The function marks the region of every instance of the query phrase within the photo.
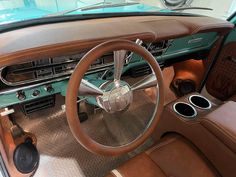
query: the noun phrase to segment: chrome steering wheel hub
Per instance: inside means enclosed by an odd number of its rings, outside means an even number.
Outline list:
[[[103,108],[106,112],[111,113],[119,112],[124,111],[128,109],[130,104],[131,104],[133,99],[133,94],[130,85],[124,81],[118,80],[116,80],[112,82],[105,86],[103,95],[97,97],[97,102],[99,106]]]

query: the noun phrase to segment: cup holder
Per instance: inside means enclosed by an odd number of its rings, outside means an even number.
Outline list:
[[[191,105],[187,103],[183,102],[178,102],[174,104],[173,107],[174,111],[181,116],[185,118],[192,119],[195,117],[196,117],[197,113],[196,109]]]
[[[212,106],[210,101],[206,98],[200,95],[191,95],[189,98],[189,102],[194,106],[200,109],[210,109],[211,107]]]

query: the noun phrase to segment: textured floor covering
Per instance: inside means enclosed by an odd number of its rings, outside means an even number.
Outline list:
[[[57,97],[57,104],[55,108],[41,111],[30,115],[26,117],[19,111],[13,115],[16,119],[19,125],[25,130],[34,133],[37,138],[37,146],[40,153],[40,162],[39,167],[35,175],[37,177],[70,177],[75,176],[98,177],[103,176],[111,170],[139,152],[144,150],[152,144],[151,139],[143,146],[134,152],[120,157],[106,157],[95,155],[87,151],[78,143],[76,141],[72,135],[68,126],[65,114],[60,108],[60,106],[64,101],[64,97]],[[96,116],[90,116],[90,118],[82,124],[84,129],[92,138],[101,143],[115,146],[124,144],[135,138],[143,129],[151,114],[154,107],[149,98],[148,98],[143,91],[136,94],[135,98],[138,98],[126,113],[113,115],[107,114],[97,113]]]
[[[37,138],[37,147],[40,153],[40,163],[35,175],[37,177],[88,177],[101,177],[127,160],[136,154],[148,148],[153,143],[150,139],[142,146],[133,152],[123,156],[117,157],[105,157],[92,154],[83,148],[74,138],[68,126],[65,113],[61,109],[61,105],[64,104],[64,98],[60,96],[56,98],[56,107],[31,114],[32,115],[26,116],[20,111],[17,111],[13,116],[21,127],[25,130],[35,134]],[[153,99],[153,90],[151,89],[147,92],[140,91],[136,93],[134,102],[129,109],[129,111],[122,114],[106,114],[98,110],[95,116],[91,114],[88,120],[82,124],[85,131],[95,140],[103,144],[116,146],[127,143],[136,137],[143,129],[150,117],[154,108]],[[173,77],[173,68],[168,68],[163,71],[165,86],[165,102],[166,104],[175,99],[174,95],[170,90],[168,86]],[[85,104],[81,106],[84,111],[91,112]]]

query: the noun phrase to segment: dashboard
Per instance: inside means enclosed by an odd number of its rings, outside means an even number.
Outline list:
[[[10,86],[19,86],[33,83],[37,83],[41,81],[46,81],[48,80],[60,78],[64,79],[71,74],[78,63],[81,59],[86,53],[86,52],[76,54],[67,56],[51,57],[33,61],[25,62],[24,63],[7,66],[2,68],[0,74],[1,80],[5,85]],[[147,49],[153,56],[158,57],[162,55],[170,46],[172,42],[171,40],[166,40],[155,43],[150,43],[146,44],[137,38],[136,43],[138,43]],[[109,53],[98,59],[90,66],[89,71],[85,74],[90,74],[105,71],[109,69],[113,64],[113,53]],[[135,60],[132,54],[128,52],[125,63],[126,65],[130,62]]]
[[[91,20],[79,22],[71,22],[55,24],[50,24],[22,29],[4,33],[0,35],[0,42],[6,41],[0,45],[0,101],[1,99],[0,107],[4,107],[20,103],[29,103],[35,105],[32,101],[41,98],[49,97],[58,93],[65,96],[68,80],[75,67],[82,57],[94,46],[104,41],[115,38],[122,38],[131,40],[146,48],[157,60],[161,67],[165,67],[177,62],[188,59],[192,57],[196,59],[206,59],[212,47],[219,37],[232,29],[232,24],[221,20],[212,19],[208,17],[129,17],[123,17],[123,24],[121,18],[103,19]],[[108,53],[95,61],[91,66],[85,76],[89,79],[96,80],[102,80],[105,74],[109,77],[113,75],[113,53]],[[148,74],[150,69],[141,57],[129,52],[126,57],[124,73],[130,73],[134,77],[144,74]]]

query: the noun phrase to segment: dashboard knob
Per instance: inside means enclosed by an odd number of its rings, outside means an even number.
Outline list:
[[[21,91],[17,91],[16,95],[18,99],[22,101],[26,99],[26,96],[24,91],[20,90]]]
[[[34,90],[32,94],[33,97],[36,97],[40,95],[40,91],[38,90]]]
[[[52,85],[45,85],[45,89],[44,87],[45,91],[46,91],[50,93],[52,93],[54,91],[54,87],[53,89]]]

